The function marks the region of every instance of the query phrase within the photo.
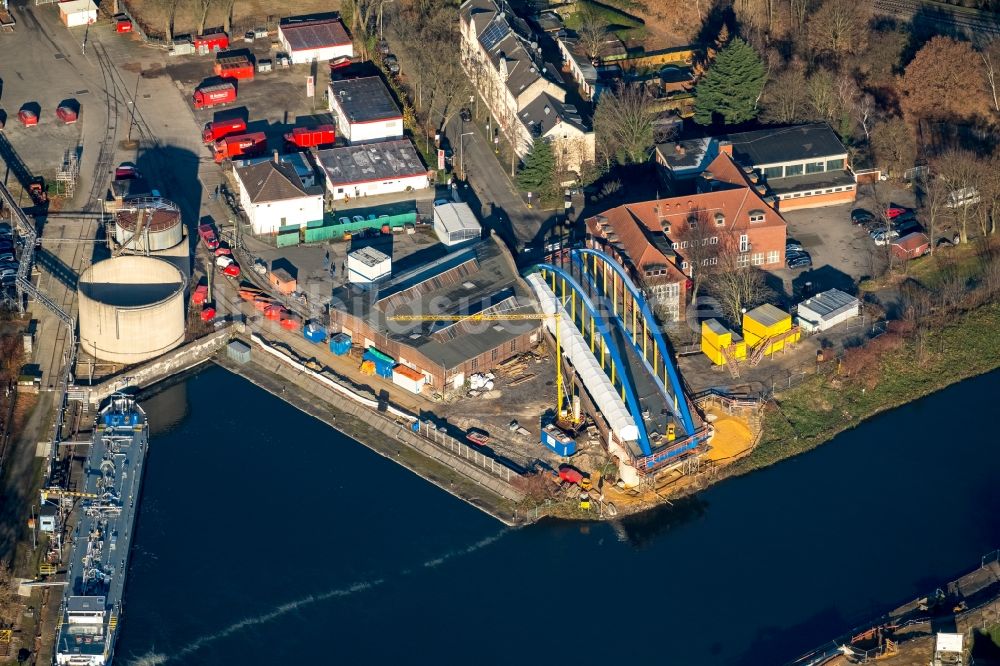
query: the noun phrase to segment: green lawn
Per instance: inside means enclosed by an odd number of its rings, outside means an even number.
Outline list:
[[[645,25],[642,20],[623,11],[607,6],[585,0],[576,3],[576,8],[573,13],[564,17],[564,23],[567,28],[577,31],[581,26],[583,14],[588,11],[592,11],[601,17],[608,25],[610,29],[624,39],[623,34],[635,29],[641,28]]]
[[[898,352],[882,355],[876,385],[869,389],[859,382],[841,378],[832,372],[818,374],[801,385],[777,395],[775,404],[767,407],[760,443],[750,456],[736,464],[739,472],[764,467],[822,444],[843,430],[853,427],[873,415],[919,398],[959,381],[1000,367],[1000,345],[996,345],[996,332],[1000,326],[1000,304],[993,303],[963,315],[956,316],[945,325],[928,333],[923,364],[918,362],[915,343],[907,341]]]

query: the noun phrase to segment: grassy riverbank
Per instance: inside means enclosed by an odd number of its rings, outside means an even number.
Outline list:
[[[751,455],[734,465],[733,472],[740,473],[767,466],[825,443],[839,433],[855,426],[871,416],[925,396],[949,385],[1000,367],[1000,347],[997,343],[997,332],[1000,328],[1000,303],[990,303],[928,328],[919,336],[900,336],[898,345],[884,354],[868,354],[869,367],[845,377],[843,370],[831,365],[827,372],[818,374],[803,384],[776,396],[775,403],[767,407],[760,442]]]

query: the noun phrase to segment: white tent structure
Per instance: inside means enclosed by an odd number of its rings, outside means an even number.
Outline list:
[[[616,438],[623,443],[636,441],[639,437],[638,427],[625,404],[569,315],[559,304],[558,299],[539,273],[534,273],[526,277],[540,304],[542,312],[548,314],[560,313],[560,335],[563,352],[572,364],[578,376],[596,406],[608,423]],[[620,476],[627,485],[638,484],[638,476],[624,447],[616,445],[612,441],[608,450],[619,459]],[[555,318],[543,320],[550,333],[555,334]]]

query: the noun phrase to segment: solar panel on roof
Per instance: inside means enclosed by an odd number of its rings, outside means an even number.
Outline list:
[[[496,19],[487,27],[480,39],[482,45],[485,50],[489,51],[507,36],[510,32],[510,28],[506,21],[502,19]]]

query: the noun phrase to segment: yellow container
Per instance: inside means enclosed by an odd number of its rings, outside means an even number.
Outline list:
[[[764,304],[744,314],[743,319],[743,336],[748,346],[752,348],[765,343],[764,355],[770,355],[784,348],[785,344],[791,344],[798,341],[799,333],[788,335],[792,328],[792,320],[789,314],[770,304]]]
[[[715,365],[723,365],[727,362],[723,351],[725,348],[733,360],[744,360],[746,356],[746,345],[740,336],[724,326],[717,319],[710,319],[702,322],[702,334],[701,349]]]

